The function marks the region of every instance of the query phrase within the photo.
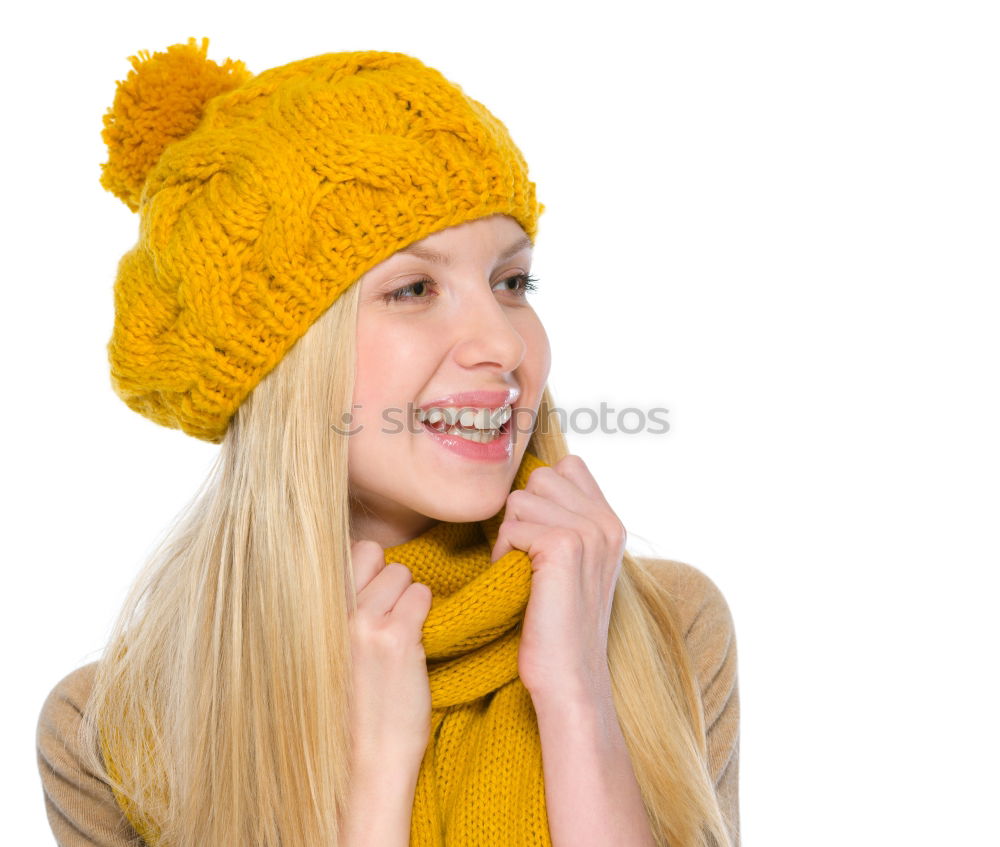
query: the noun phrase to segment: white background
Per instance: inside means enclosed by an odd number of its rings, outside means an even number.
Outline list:
[[[571,449],[583,457],[631,532],[633,551],[685,560],[711,576],[727,598],[737,626],[742,707],[741,803],[744,845],[986,844],[995,834],[997,727],[995,592],[998,556],[998,226],[1000,222],[997,19],[988,3],[863,0],[666,4],[651,18],[652,4],[379,3],[86,4],[8,13],[4,63],[4,548],[3,635],[7,659],[3,722],[4,843],[51,844],[34,757],[35,720],[47,691],[67,672],[97,656],[132,577],[159,534],[194,492],[219,448],[152,424],[129,410],[110,389],[106,361],[116,260],[136,240],[137,219],[99,184],[101,118],[133,53],[208,35],[211,59],[242,58],[253,72],[323,52],[360,49],[400,50],[437,68],[504,120],[529,162],[545,210],[536,251],[537,303],[554,348],[551,388],[560,407],[667,407],[671,430],[660,436],[570,434]]]

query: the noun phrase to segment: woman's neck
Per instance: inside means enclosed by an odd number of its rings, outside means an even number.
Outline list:
[[[367,509],[359,507],[351,509],[351,544],[363,539],[374,540],[384,548],[396,546],[412,540],[425,533],[440,521],[433,518],[410,511],[397,514],[376,514]]]

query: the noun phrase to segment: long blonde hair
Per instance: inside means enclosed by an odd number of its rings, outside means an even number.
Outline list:
[[[266,847],[336,846],[350,774],[348,712],[351,694],[348,617],[356,602],[350,558],[347,440],[331,427],[343,427],[353,398],[359,285],[355,284],[323,314],[239,407],[208,478],[154,550],[131,589],[99,665],[81,728],[93,771],[102,775],[136,816],[155,825],[163,847],[238,844]],[[707,765],[706,735],[701,700],[670,592],[642,563],[626,551],[613,604],[608,640],[615,703],[658,846],[730,845]],[[527,449],[551,465],[569,452],[548,386]],[[100,754],[102,740],[115,766],[109,773]]]

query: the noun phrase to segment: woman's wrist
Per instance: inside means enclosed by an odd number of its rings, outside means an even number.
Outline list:
[[[341,831],[343,847],[406,847],[409,843],[412,811],[419,768],[419,761],[415,767],[401,764],[399,757],[386,757],[379,763],[367,759],[353,763],[346,815]]]
[[[396,781],[406,781],[408,777],[415,783],[429,741],[421,743],[400,743],[396,741],[376,738],[367,739],[363,736],[355,735],[351,752],[351,773],[357,773],[368,781],[377,781],[384,772],[390,770],[396,773]]]

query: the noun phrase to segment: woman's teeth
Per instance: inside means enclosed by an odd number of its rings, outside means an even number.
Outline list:
[[[492,441],[500,436],[500,430],[489,430],[467,429],[457,426],[446,429],[442,429],[435,426],[434,428],[441,432],[451,435],[455,435],[469,441],[480,443],[487,443]]]
[[[417,410],[418,419],[440,432],[459,436],[467,440],[485,444],[499,437],[501,428],[511,416],[512,410],[509,405],[498,409],[474,409],[454,407],[436,407],[426,410]]]

